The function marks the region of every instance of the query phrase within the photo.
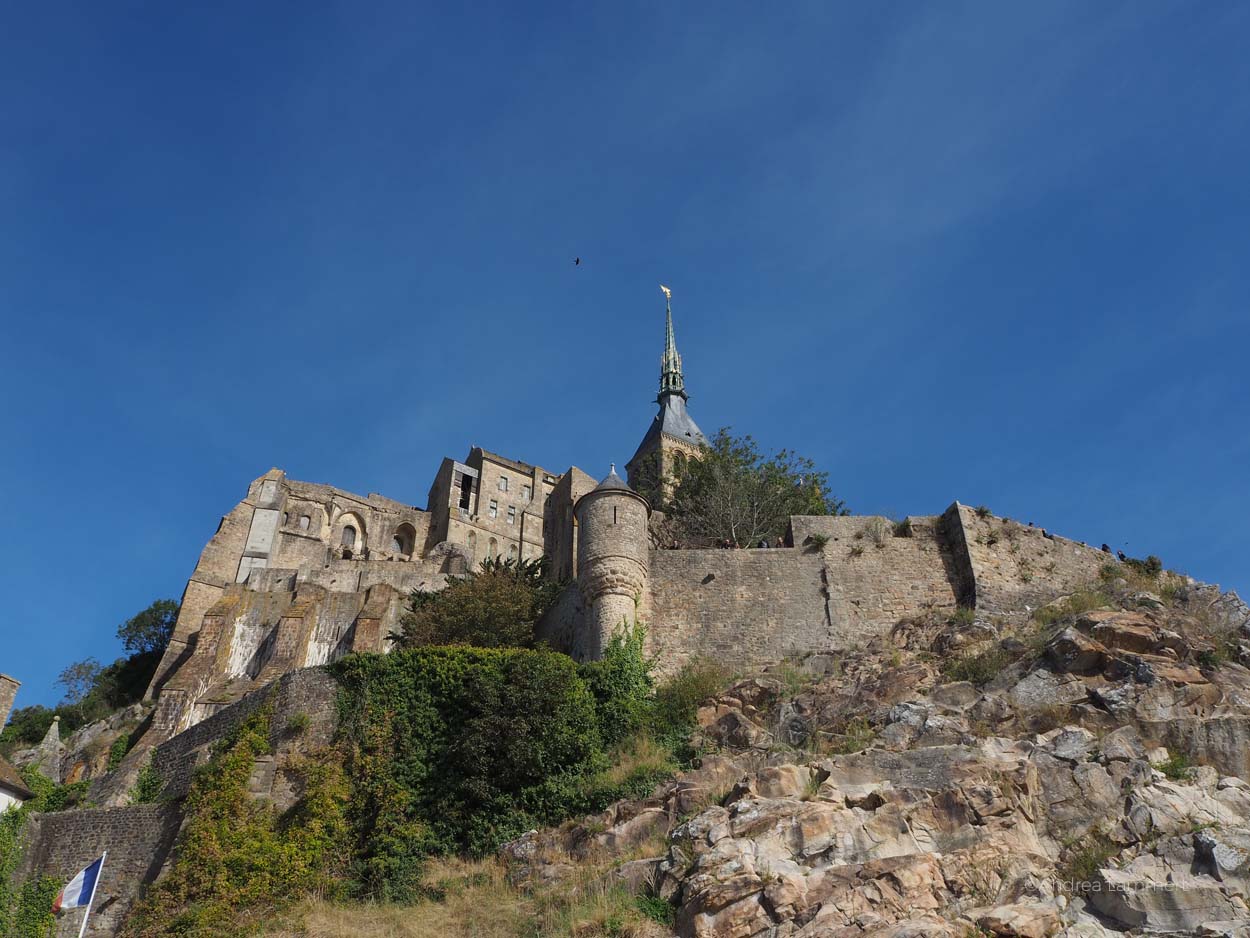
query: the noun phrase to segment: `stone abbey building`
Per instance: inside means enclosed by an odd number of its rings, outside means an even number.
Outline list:
[[[438,589],[485,558],[550,558],[554,574],[572,584],[538,627],[542,638],[579,659],[595,658],[620,622],[640,618],[648,624],[648,643],[662,671],[699,655],[741,665],[846,648],[890,628],[905,616],[961,604],[983,608],[1049,597],[1093,578],[1105,557],[1096,550],[1024,526],[978,515],[957,502],[937,516],[914,516],[898,527],[882,518],[806,516],[792,518],[788,548],[762,550],[658,550],[648,536],[650,505],[613,471],[601,481],[574,466],[558,472],[475,447],[461,460],[445,458],[434,475],[425,509],[375,494],[360,496],[329,485],[295,481],[276,468],[256,479],[209,540],[186,586],[175,632],[148,693],[158,702],[148,744],[168,739],[286,672],[333,661],[352,651],[385,651],[412,589]],[[669,306],[656,415],[626,469],[632,480],[649,464],[664,475],[706,441],[691,415]]]

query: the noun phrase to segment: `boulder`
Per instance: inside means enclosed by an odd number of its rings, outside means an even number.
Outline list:
[[[977,923],[980,928],[996,936],[1007,938],[1048,938],[1058,933],[1062,923],[1062,911],[1055,902],[1028,902],[1000,906],[978,916]]]
[[[1172,934],[1193,932],[1210,921],[1235,921],[1239,912],[1219,883],[1211,877],[1170,870],[1154,857],[1152,862],[1136,864],[1125,870],[1102,869],[1098,886],[1090,895],[1091,903],[1104,915],[1127,927]]]
[[[1094,673],[1102,670],[1106,657],[1106,648],[1099,642],[1087,635],[1072,628],[1066,628],[1049,641],[1045,649],[1046,657],[1059,672],[1083,674]]]

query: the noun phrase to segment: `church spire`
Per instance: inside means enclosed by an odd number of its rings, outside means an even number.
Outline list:
[[[666,334],[660,379],[660,389],[658,401],[662,403],[666,395],[677,394],[686,400],[687,396],[684,387],[684,380],[680,355],[677,350],[671,312],[671,291],[667,286],[660,285],[666,297]]]

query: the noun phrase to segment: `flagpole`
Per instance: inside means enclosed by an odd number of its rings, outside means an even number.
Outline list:
[[[107,857],[107,850],[104,850],[100,863],[100,868],[93,884],[92,889],[78,936],[78,938],[83,938],[98,885],[103,874],[104,863]]]

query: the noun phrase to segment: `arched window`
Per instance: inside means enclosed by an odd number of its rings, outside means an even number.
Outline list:
[[[306,532],[310,526],[311,519],[309,515],[302,515],[299,519],[299,529]]]
[[[508,562],[515,562],[517,558],[517,548],[515,544],[509,546],[508,553]]]
[[[415,529],[409,523],[402,523],[395,531],[392,541],[392,553],[404,556],[411,556],[414,550],[415,540]]]
[[[346,525],[343,529],[341,539],[341,545],[347,547],[354,547],[356,543],[357,533],[356,528],[351,525]]]
[[[499,555],[498,550],[498,541],[493,537],[489,539],[488,546],[488,559],[493,560],[497,559]]]
[[[287,525],[289,521],[289,512],[284,512],[282,516],[282,522],[283,526]]]

